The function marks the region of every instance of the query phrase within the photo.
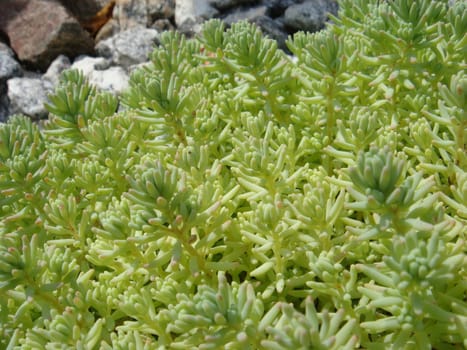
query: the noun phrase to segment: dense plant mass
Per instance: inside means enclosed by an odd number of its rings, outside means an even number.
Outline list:
[[[467,263],[465,242],[467,215],[466,96],[467,18],[466,3],[424,0],[341,0],[339,16],[325,30],[314,34],[297,33],[287,44],[297,60],[290,59],[273,40],[265,38],[255,26],[242,21],[226,30],[220,20],[207,21],[200,36],[189,40],[177,33],[164,33],[147,66],[134,72],[130,87],[121,99],[95,89],[77,71],[66,71],[48,107],[51,116],[43,128],[18,115],[0,127],[0,349],[368,349],[461,349],[467,346]]]

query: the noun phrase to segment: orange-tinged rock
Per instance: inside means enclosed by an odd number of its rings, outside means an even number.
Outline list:
[[[100,29],[112,18],[112,14],[116,3],[116,1],[110,1],[107,5],[102,8],[94,17],[87,21],[82,21],[81,23],[84,28],[94,36],[95,36]]]

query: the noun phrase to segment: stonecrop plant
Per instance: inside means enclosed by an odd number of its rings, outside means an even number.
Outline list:
[[[467,194],[467,75],[467,6],[464,1],[398,0],[341,0],[339,14],[325,30],[314,34],[296,33],[287,43],[294,60],[250,23],[239,22],[226,29],[219,19],[205,23],[201,34],[191,40],[176,32],[164,32],[147,65],[133,73],[128,91],[120,97],[96,90],[78,71],[66,71],[47,108],[51,114],[43,126],[17,115],[0,127],[0,349],[355,349],[467,349],[467,263],[466,252]]]

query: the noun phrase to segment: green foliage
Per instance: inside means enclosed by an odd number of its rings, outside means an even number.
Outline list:
[[[408,1],[342,0],[339,14],[325,30],[315,34],[298,33],[287,42],[297,61],[291,59],[253,25],[241,21],[226,30],[220,20],[207,21],[199,37],[189,40],[178,33],[164,32],[147,65],[131,75],[130,87],[121,98],[97,91],[78,71],[66,71],[48,106],[50,118],[42,127],[19,115],[0,126],[0,349],[355,349],[459,349],[467,347],[467,260],[466,256],[467,190],[466,40],[467,14],[464,2],[418,0]]]

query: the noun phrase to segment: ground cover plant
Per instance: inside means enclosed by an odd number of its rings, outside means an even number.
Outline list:
[[[120,98],[92,88],[78,71],[66,71],[48,106],[50,119],[40,126],[19,115],[0,126],[0,349],[412,349],[461,349],[467,347],[467,282],[465,237],[467,216],[466,97],[467,15],[465,1],[341,0],[339,15],[325,30],[315,34],[297,33],[287,44],[296,59],[291,59],[253,25],[242,21],[226,30],[220,20],[207,21],[200,36],[189,40],[177,33],[164,33],[147,66],[133,73],[129,90]]]

